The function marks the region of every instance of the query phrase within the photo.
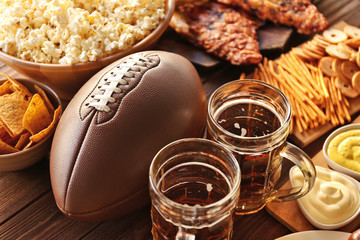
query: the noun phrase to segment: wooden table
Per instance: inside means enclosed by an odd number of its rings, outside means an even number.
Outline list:
[[[99,222],[80,222],[66,217],[58,210],[53,197],[49,177],[49,160],[48,158],[27,169],[16,172],[0,173],[0,239],[128,239],[152,239],[150,212],[149,206],[134,213],[124,217],[109,221]],[[263,210],[255,214],[235,218],[233,239],[262,240],[273,239],[291,233],[288,229]],[[331,24],[343,20],[352,25],[360,26],[360,0],[315,0],[314,2],[322,13],[327,17]],[[249,68],[237,67],[226,64],[209,69],[198,69],[208,94],[223,83],[237,78],[242,71],[249,71]],[[327,133],[309,146],[303,149],[311,158],[320,151]],[[14,77],[20,75],[7,66],[0,66],[0,71],[10,74]],[[297,41],[307,40],[302,36],[294,35]]]

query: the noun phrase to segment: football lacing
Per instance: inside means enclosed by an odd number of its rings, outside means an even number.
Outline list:
[[[102,94],[97,94],[91,97],[94,99],[87,106],[92,107],[100,111],[110,112],[110,108],[107,105],[116,101],[112,96],[113,93],[120,93],[123,91],[117,85],[126,85],[129,83],[122,77],[133,78],[136,76],[133,72],[137,72],[141,71],[140,67],[146,67],[146,62],[149,62],[149,59],[139,56],[135,56],[128,59],[122,63],[121,67],[119,66],[113,69],[109,77],[105,80],[108,84],[99,86],[99,89],[103,91]]]

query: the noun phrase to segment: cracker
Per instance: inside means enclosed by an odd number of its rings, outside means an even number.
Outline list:
[[[341,42],[347,39],[348,38],[347,34],[340,30],[334,29],[328,29],[323,32],[323,36],[325,40],[329,42],[334,44],[337,43]]]

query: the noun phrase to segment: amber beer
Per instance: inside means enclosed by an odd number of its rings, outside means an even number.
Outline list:
[[[238,205],[246,208],[248,212],[260,210],[265,204],[264,199],[269,189],[273,188],[277,180],[275,173],[278,172],[280,165],[269,164],[272,156],[277,155],[282,145],[259,152],[255,154],[251,153],[232,151],[236,157],[240,166],[242,177],[241,189]],[[215,113],[215,118],[220,126],[225,130],[231,133],[244,137],[253,137],[251,138],[261,137],[272,133],[281,127],[281,121],[278,115],[264,104],[260,104],[259,102],[250,100],[237,100],[223,106]],[[231,144],[236,143],[233,140]],[[246,141],[243,146],[246,146]]]
[[[155,158],[150,168],[150,192],[152,199],[152,206],[151,213],[153,226],[152,231],[153,237],[158,240],[167,239],[231,239],[233,222],[233,215],[239,192],[240,170],[236,160],[232,154],[218,144],[213,145],[214,142],[203,139],[187,140],[186,139],[164,148]]]
[[[195,162],[192,162],[192,157],[188,155],[184,160],[189,162],[183,166],[171,170],[166,178],[159,182],[159,185],[163,185],[161,188],[162,193],[169,199],[181,205],[196,206],[206,206],[217,202],[225,197],[229,192],[230,188],[229,184],[224,177],[221,176],[221,172],[207,164],[203,165],[199,165]],[[197,239],[230,239],[229,228],[231,229],[232,221],[232,216],[228,214],[227,218],[216,224],[192,229],[192,234],[193,232]],[[184,226],[176,225],[167,219],[154,207],[152,209],[152,218],[154,222],[153,235],[155,239],[175,239],[179,227],[186,227]],[[177,184],[168,184],[173,182]],[[197,157],[202,157],[200,156],[192,156]]]
[[[263,208],[268,201],[285,201],[297,199],[307,193],[313,186],[315,175],[315,169],[309,157],[300,149],[286,142],[289,131],[291,116],[291,105],[281,91],[273,86],[262,81],[248,79],[250,80],[239,80],[230,82],[220,87],[210,96],[208,104],[207,129],[207,137],[221,144],[232,152],[240,165],[241,175],[240,195],[236,209],[236,214],[242,215],[256,212]],[[288,162],[301,168],[305,179],[305,184],[299,189],[289,189],[278,191],[276,184],[282,176],[282,167],[284,160],[289,160]],[[283,174],[288,176],[288,172]]]

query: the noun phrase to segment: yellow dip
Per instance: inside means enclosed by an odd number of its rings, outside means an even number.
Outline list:
[[[355,171],[360,172],[360,129],[353,129],[348,131],[343,132],[337,135],[330,141],[328,146],[327,153],[330,159],[342,166]]]
[[[319,222],[323,224],[336,224],[348,219],[356,212],[360,204],[360,195],[359,190],[355,183],[345,176],[335,171],[328,169],[316,166],[317,174],[314,185],[310,192],[301,198],[299,200],[308,213],[310,215]],[[293,168],[291,174],[291,179],[293,186],[302,186],[303,182],[303,175],[298,168]]]

